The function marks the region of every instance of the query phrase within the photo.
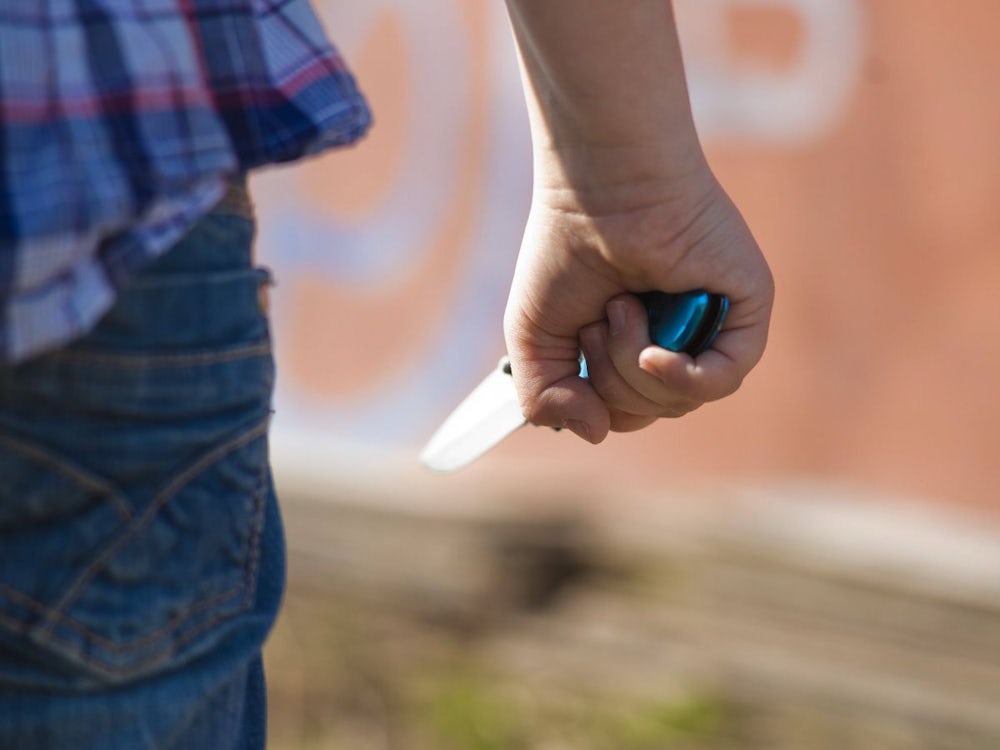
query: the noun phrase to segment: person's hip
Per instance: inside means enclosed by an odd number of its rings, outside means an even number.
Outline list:
[[[94,331],[65,348],[0,372],[0,565],[0,650],[20,657],[0,659],[0,685],[83,690],[127,682],[196,660],[242,627],[240,616],[256,607],[262,528],[271,493],[266,437],[274,373],[267,319],[261,308],[261,292],[269,283],[269,273],[252,266],[253,221],[236,188],[172,250],[141,272]]]

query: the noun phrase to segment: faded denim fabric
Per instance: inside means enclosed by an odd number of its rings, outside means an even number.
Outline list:
[[[254,224],[236,187],[222,205],[202,219],[177,246],[138,275],[93,332],[65,348],[12,368],[0,368],[0,750],[147,750],[245,750],[264,747],[264,688],[259,649],[276,616],[284,581],[284,540],[267,463],[267,431],[274,372],[267,321],[259,300],[268,272],[250,266]]]

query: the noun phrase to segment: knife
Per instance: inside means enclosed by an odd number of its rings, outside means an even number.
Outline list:
[[[505,355],[495,368],[452,412],[433,435],[422,452],[419,460],[430,469],[440,472],[451,472],[462,468],[484,454],[509,435],[527,423],[517,397],[509,361]],[[729,308],[728,297],[700,290],[675,294],[648,292],[637,295],[645,305],[649,317],[650,337],[654,343],[666,349],[695,356],[709,348],[722,326]],[[586,361],[581,357],[580,377],[587,377]]]

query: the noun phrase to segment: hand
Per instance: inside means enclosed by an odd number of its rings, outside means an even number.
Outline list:
[[[535,192],[505,316],[505,336],[519,398],[526,418],[537,424],[567,427],[591,442],[601,442],[610,430],[635,430],[661,417],[677,416],[735,391],[764,351],[773,297],[773,282],[766,264],[745,223],[708,168],[693,124],[672,4],[663,0],[507,0],[518,50],[532,136]],[[728,295],[732,307],[712,348],[695,359],[650,345],[645,310],[631,292],[649,291],[680,292],[697,289]],[[579,379],[577,357],[581,347],[588,361],[589,380]]]
[[[567,427],[593,444],[602,441],[608,432],[640,429],[661,417],[677,417],[734,392],[764,352],[773,298],[773,281],[766,263],[744,220],[705,165],[685,172],[682,179],[641,181],[579,191],[559,186],[537,186],[505,315],[505,335],[516,386],[526,418],[536,424]],[[668,351],[650,343],[645,309],[632,292],[655,290],[678,292],[699,288],[729,296],[731,306],[724,327],[711,348],[696,358]],[[581,348],[588,361],[589,380],[578,378],[578,354]]]

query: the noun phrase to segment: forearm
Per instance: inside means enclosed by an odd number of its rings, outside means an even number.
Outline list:
[[[708,168],[694,128],[670,0],[507,0],[519,52],[531,127],[534,158],[534,194],[505,316],[505,337],[524,415],[535,424],[564,425],[591,442],[601,442],[608,430],[637,430],[660,417],[680,415],[734,391],[764,351],[773,292],[770,272],[745,223]],[[645,311],[631,292],[654,290],[677,292],[700,288],[729,297],[730,309],[725,326],[711,348],[694,359],[651,345]],[[582,349],[588,362],[589,380],[578,377],[578,353]]]
[[[519,51],[534,145],[536,188],[569,187],[584,190],[676,178],[704,167],[704,160],[693,125],[672,8],[669,0],[506,0]]]

